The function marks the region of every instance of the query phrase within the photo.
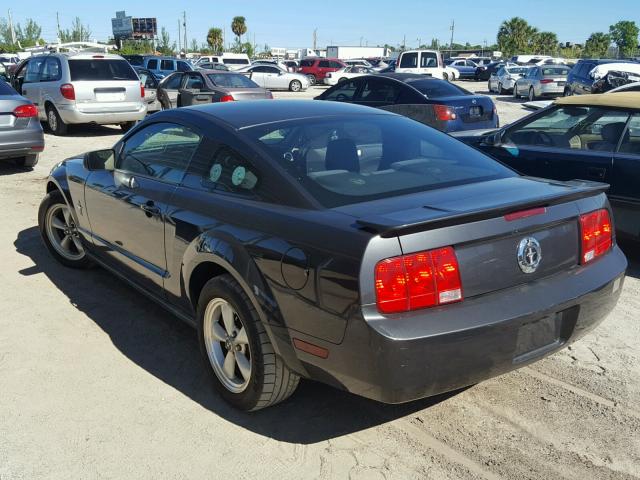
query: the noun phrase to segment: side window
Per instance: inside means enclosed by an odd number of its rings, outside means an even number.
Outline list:
[[[192,156],[199,146],[201,137],[189,129],[183,126],[169,123],[156,123],[149,126],[137,132],[126,141],[119,158],[117,168],[132,173],[154,178],[172,183],[180,183],[186,171]]]
[[[165,59],[166,60],[161,60],[161,63],[160,70],[168,70],[170,71],[175,70],[174,61]]]
[[[583,146],[590,150],[613,152],[617,149],[618,145],[624,133],[627,136],[625,132],[627,121],[629,117],[627,113],[619,111],[605,111],[589,125],[585,128],[586,132],[582,136],[583,140],[582,142]]]
[[[211,151],[209,148],[203,149],[209,152],[213,151],[213,155],[199,155],[193,162],[188,175],[185,179],[184,185],[188,187],[230,193],[254,196],[260,185],[261,176],[255,167],[239,153],[227,145],[213,144]]]
[[[421,55],[420,64],[421,68],[432,68],[437,67],[437,55],[432,52],[422,52]],[[461,65],[464,65],[464,61],[462,61]]]
[[[264,67],[265,74],[266,73],[277,74],[281,71],[277,68],[273,67]]]
[[[341,83],[330,92],[327,92],[327,95],[322,99],[327,100],[340,101],[344,101],[348,102],[353,100],[358,86],[358,82],[354,81],[346,81]]]
[[[400,61],[400,68],[417,68],[418,62],[418,52],[412,52],[410,53],[406,53],[402,54]]]
[[[331,64],[330,63],[329,61],[325,60],[320,60],[318,66],[320,68],[329,68]]]
[[[252,69],[252,72],[259,73],[266,73],[267,71],[267,67],[261,66],[259,66]]]
[[[37,58],[30,60],[27,66],[26,73],[24,81],[26,83],[32,83],[40,81],[40,71],[44,63],[46,57],[37,57]]]
[[[148,61],[147,68],[152,70],[156,70],[158,67],[158,60],[156,59],[152,59]]]
[[[628,129],[624,135],[619,151],[621,153],[640,155],[640,115],[635,114],[629,122]]]
[[[506,74],[506,72],[504,68],[501,68],[497,71],[496,75],[498,76],[502,76]]]
[[[177,70],[183,72],[187,72],[192,70],[190,66],[185,62],[182,61],[178,61],[177,64]]]
[[[331,68],[334,68],[339,69],[343,68],[343,65],[338,62],[334,61],[332,61],[330,62]]]
[[[61,67],[59,59],[54,57],[50,57],[45,60],[44,65],[40,79],[40,81],[44,82],[51,81],[56,81],[60,80],[61,76]]]
[[[190,89],[199,90],[204,88],[204,83],[202,78],[200,74],[189,74],[185,87],[185,89]]]
[[[367,82],[364,88],[360,94],[359,100],[365,102],[388,103],[394,103],[400,91],[400,87],[392,81],[387,81],[376,78],[370,78]]]
[[[180,88],[181,81],[183,76],[182,74],[174,74],[167,78],[166,82],[162,85],[163,88],[171,90],[176,90]]]

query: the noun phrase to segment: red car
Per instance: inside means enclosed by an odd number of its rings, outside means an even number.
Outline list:
[[[327,74],[327,73],[334,72],[346,67],[347,65],[340,60],[335,58],[305,58],[300,61],[300,66],[297,73],[307,75],[311,85],[315,85],[317,83],[322,83]]]

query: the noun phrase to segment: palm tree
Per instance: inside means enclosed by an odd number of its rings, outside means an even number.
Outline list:
[[[534,39],[537,33],[536,29],[529,25],[527,21],[519,17],[514,17],[509,20],[504,21],[500,27],[497,35],[498,47],[503,51],[506,56],[528,52],[534,44]]]
[[[556,34],[552,32],[541,32],[537,34],[535,41],[536,45],[536,53],[541,53],[547,55],[553,55],[557,54],[559,44],[558,39]]]
[[[241,36],[247,32],[246,20],[244,16],[237,16],[232,19],[231,28],[232,32],[238,37],[238,43],[241,43]]]
[[[223,44],[224,42],[222,29],[218,28],[209,28],[207,36],[207,43],[212,50],[217,54],[223,50]]]

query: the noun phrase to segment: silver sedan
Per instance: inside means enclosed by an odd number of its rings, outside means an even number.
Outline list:
[[[306,90],[309,86],[309,79],[304,75],[288,72],[275,65],[262,65],[258,64],[243,68],[237,71],[239,73],[248,73],[253,81],[263,88],[270,90],[288,90],[295,92]]]
[[[517,80],[525,75],[529,69],[528,67],[514,66],[504,66],[491,74],[488,83],[488,88],[489,92],[496,92],[500,94],[504,94],[512,91]]]
[[[528,97],[529,101],[533,101],[540,97],[547,96],[558,96],[563,94],[567,80],[567,76],[570,70],[569,66],[563,65],[543,65],[530,68],[525,76],[517,80],[513,90],[513,94],[514,98],[520,98],[522,95]]]
[[[38,108],[27,99],[19,94],[8,84],[0,79],[0,160],[13,159],[17,166],[32,168],[38,161],[39,154],[44,148],[44,134],[38,116]]]

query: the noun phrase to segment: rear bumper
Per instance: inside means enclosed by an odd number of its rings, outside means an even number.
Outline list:
[[[564,93],[565,85],[549,84],[540,84],[540,96],[553,96],[560,95]]]
[[[28,128],[19,129],[15,129],[4,131],[0,131],[0,159],[17,158],[27,155],[39,154],[44,148],[44,134],[41,126],[38,120],[34,118],[30,122]]]
[[[368,398],[387,403],[401,403],[461,388],[510,371],[538,360],[570,344],[597,326],[614,307],[621,292],[627,261],[619,248],[615,247],[613,251],[586,268],[580,267],[538,281],[533,284],[519,286],[497,293],[478,296],[454,305],[385,317],[379,314],[373,305],[363,307],[364,318],[350,319],[342,344],[337,346],[322,343],[312,337],[294,336],[330,349],[329,357],[325,360],[298,351],[298,356],[310,376]]]
[[[102,108],[93,112],[89,111],[81,111],[75,104],[57,106],[59,114],[64,122],[68,124],[84,124],[88,123],[103,124],[116,124],[133,121],[138,121],[143,119],[147,112],[147,108],[144,102],[140,102],[129,108],[124,111],[117,108],[110,110],[108,104]]]

